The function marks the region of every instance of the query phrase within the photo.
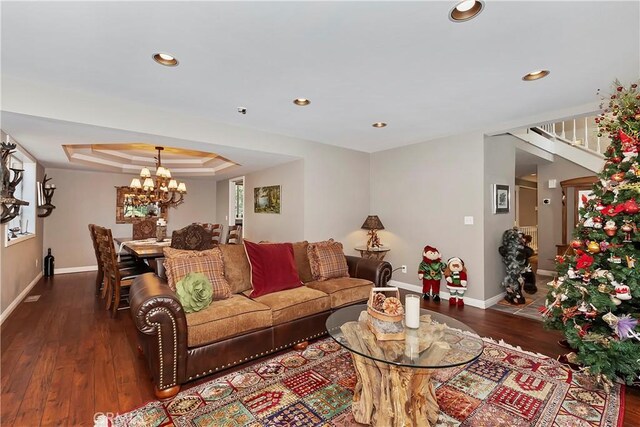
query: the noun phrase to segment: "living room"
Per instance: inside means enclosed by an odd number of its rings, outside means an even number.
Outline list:
[[[23,238],[0,245],[0,276],[3,358],[3,419],[15,425],[92,425],[94,413],[125,413],[156,399],[151,381],[128,388],[126,374],[140,381],[147,376],[145,359],[136,359],[136,327],[128,308],[109,316],[100,297],[95,295],[97,260],[87,227],[90,223],[109,229],[115,239],[132,235],[132,224],[116,221],[116,188],[128,185],[138,172],[115,160],[116,145],[139,144],[164,147],[164,163],[187,188],[183,203],[168,208],[167,235],[195,223],[223,224],[225,234],[233,222],[230,180],[242,177],[245,191],[241,236],[251,242],[341,241],[346,257],[358,257],[368,237],[361,224],[372,214],[384,224],[377,232],[393,274],[386,285],[400,287],[402,296],[423,291],[418,269],[426,245],[437,247],[444,261],[456,257],[464,261],[469,283],[464,308],[449,309],[449,289],[442,285],[442,302],[424,301],[421,306],[474,326],[478,334],[551,357],[567,352],[555,343],[562,337],[543,329],[542,322],[485,310],[504,299],[505,265],[499,252],[504,232],[515,226],[516,210],[495,214],[495,185],[506,185],[510,200],[515,198],[517,153],[542,149],[517,136],[537,126],[597,116],[611,83],[618,78],[625,87],[637,81],[640,68],[638,2],[587,2],[576,5],[562,2],[470,2],[466,11],[479,9],[477,16],[454,19],[458,1],[385,3],[371,2],[185,2],[2,2],[2,142],[15,142],[33,164],[30,181],[55,185],[50,214],[17,224]],[[538,219],[553,225],[540,233],[539,268],[553,272],[556,245],[562,243],[563,180],[596,175],[595,170],[547,150],[541,155],[550,166],[538,168]],[[209,173],[180,174],[172,164],[179,156],[170,150],[214,156],[228,161],[228,167]],[[279,214],[258,212],[254,189],[279,185]],[[54,327],[111,338],[103,347],[96,339],[79,350]],[[86,380],[72,365],[85,367],[94,377],[67,397],[53,390],[54,379],[68,386]],[[99,360],[105,362],[115,380],[106,393],[99,389]],[[55,276],[43,278],[43,260],[50,247],[55,258]],[[616,406],[627,425],[640,417],[627,406]],[[69,409],[89,387],[93,397],[77,405],[85,409]],[[37,346],[47,357],[27,356],[28,345]],[[638,391],[626,388],[627,403],[638,398]],[[77,309],[78,318],[67,313],[57,320],[54,314]],[[246,368],[242,365],[222,371],[221,376]],[[29,304],[23,298],[38,294],[41,300]],[[460,423],[448,412],[441,422]],[[536,417],[528,425],[545,425]],[[40,205],[34,192],[31,206]],[[166,56],[177,63],[165,66]]]

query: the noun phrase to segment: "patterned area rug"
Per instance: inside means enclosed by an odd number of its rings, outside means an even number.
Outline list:
[[[140,408],[119,416],[109,423],[113,426],[195,426],[238,427],[277,426],[297,427],[360,426],[353,419],[351,412],[352,393],[356,380],[350,354],[331,339],[327,338],[316,342],[303,351],[292,351],[184,391],[168,402],[152,402]],[[541,427],[622,426],[624,390],[617,384],[609,395],[594,387],[583,375],[574,373],[551,358],[526,352],[503,343],[497,343],[485,338],[485,350],[480,358],[466,366],[439,370],[435,375],[438,400],[441,410],[437,426],[445,427],[464,426],[508,427],[537,426]]]

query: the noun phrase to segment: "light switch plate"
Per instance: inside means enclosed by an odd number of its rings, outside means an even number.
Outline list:
[[[551,189],[555,189],[557,186],[557,180],[555,179],[552,179],[548,180],[548,187]]]
[[[474,217],[472,216],[465,216],[464,219],[464,224],[467,225],[473,225],[474,223]]]

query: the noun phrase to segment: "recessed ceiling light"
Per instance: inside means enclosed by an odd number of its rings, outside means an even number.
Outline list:
[[[310,100],[305,98],[298,98],[294,99],[293,103],[299,106],[306,106],[310,104]]]
[[[158,63],[165,66],[177,66],[178,64],[178,60],[174,57],[171,55],[164,53],[157,53],[153,55],[153,59]]]
[[[377,122],[372,124],[372,126],[376,128],[382,128],[387,126],[387,123],[383,122]]]
[[[550,74],[550,70],[538,70],[531,72],[522,77],[522,80],[527,81],[532,81],[540,79],[545,77]]]
[[[484,7],[484,2],[477,0],[463,0],[456,5],[450,12],[449,16],[452,21],[457,22],[462,22],[467,21],[475,17],[482,11]]]

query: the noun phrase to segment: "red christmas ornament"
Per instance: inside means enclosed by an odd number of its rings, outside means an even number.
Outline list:
[[[613,157],[609,160],[613,163],[617,163],[616,164],[621,162],[622,160],[622,158],[618,156],[614,157]]]
[[[616,172],[618,173],[614,173],[611,177],[611,181],[612,180],[619,183],[623,181],[625,177],[623,172]]]
[[[630,214],[635,214],[639,212],[640,211],[640,207],[635,200],[636,199],[631,199],[624,203],[624,207],[625,213]]]
[[[602,211],[602,214],[605,215],[613,217],[624,211],[624,206],[623,204],[619,204],[614,207],[613,205],[609,205],[605,207]]]
[[[585,269],[589,267],[593,264],[594,259],[591,255],[583,254],[577,258],[576,263],[576,268],[581,269]]]
[[[570,246],[574,249],[579,249],[581,246],[582,248],[583,243],[581,240],[576,239],[571,241]]]

